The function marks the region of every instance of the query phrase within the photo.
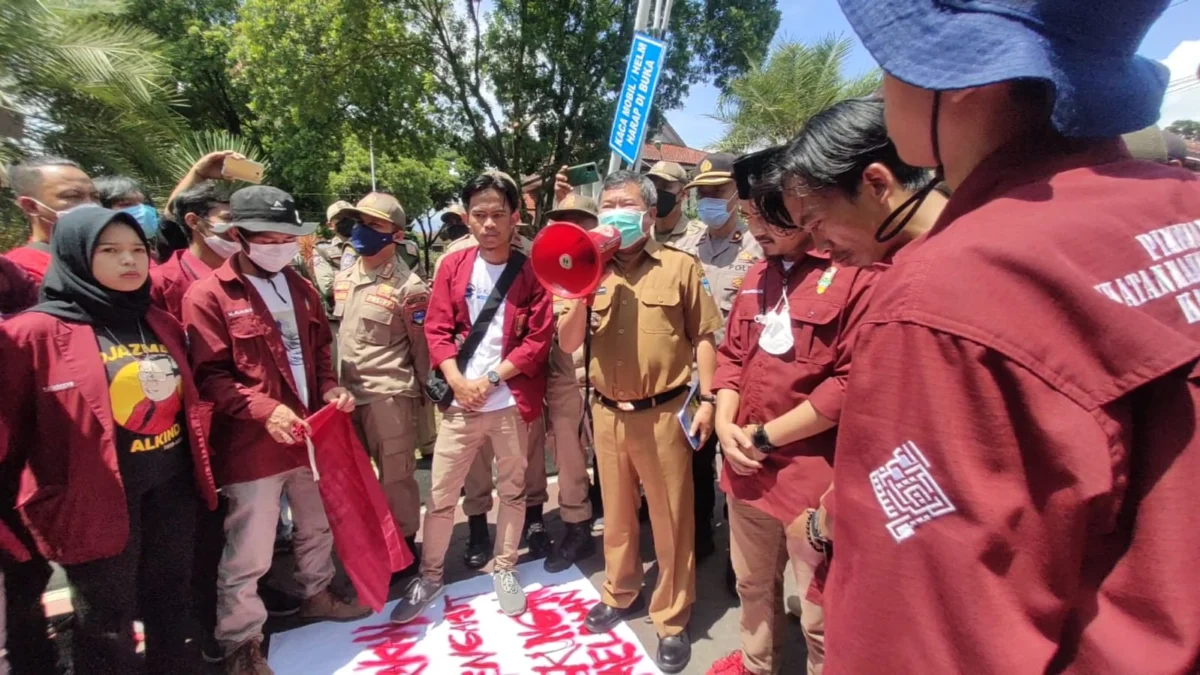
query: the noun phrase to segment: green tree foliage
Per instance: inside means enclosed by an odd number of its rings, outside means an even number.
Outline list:
[[[1166,131],[1174,133],[1186,139],[1193,141],[1200,141],[1200,122],[1189,120],[1179,120],[1166,127]]]
[[[490,13],[482,17],[478,3],[449,0],[392,0],[411,12],[418,28],[427,38],[429,68],[441,97],[450,103],[451,119],[461,133],[460,152],[476,165],[497,167],[514,175],[539,174],[545,178],[560,165],[602,158],[632,36],[636,3],[631,0],[496,0]],[[719,86],[746,68],[752,60],[763,56],[780,20],[774,0],[675,0],[667,38],[668,56],[656,95],[657,110],[678,107],[692,83],[713,77]]]
[[[343,166],[347,135],[373,139],[377,155],[422,160],[434,157],[440,144],[439,115],[430,93],[431,84],[419,63],[426,49],[408,28],[406,15],[397,8],[372,0],[246,0],[238,13],[232,55],[235,62],[235,81],[248,90],[250,117],[246,124],[272,160],[271,181],[293,192],[303,209],[321,211],[334,192],[328,182]]]
[[[402,204],[410,223],[427,212],[444,206],[461,186],[455,178],[457,159],[452,156],[438,156],[429,161],[421,161],[378,152],[375,159],[376,190],[394,195]],[[348,135],[343,142],[341,166],[328,176],[328,187],[335,198],[355,201],[372,190],[369,150],[356,136]]]
[[[23,116],[25,137],[23,146],[10,142],[0,145],[0,160],[11,161],[29,147],[69,156],[92,170],[125,173],[155,184],[164,179],[160,158],[180,129],[179,119],[171,107],[178,99],[171,85],[170,69],[159,53],[160,43],[152,33],[119,19],[122,3],[112,0],[7,0],[0,4],[0,105]]]
[[[152,33],[162,42],[162,54],[171,69],[181,105],[178,109],[192,130],[222,130],[235,135],[244,135],[243,122],[249,114],[247,93],[232,76],[234,63],[230,57],[233,40],[233,29],[241,3],[237,0],[128,0],[124,19]]]
[[[785,142],[795,136],[810,117],[840,100],[868,95],[877,90],[881,82],[878,71],[848,79],[844,73],[844,65],[853,47],[853,40],[830,36],[811,46],[791,41],[779,45],[761,65],[730,81],[728,90],[720,97],[715,118],[728,126],[717,147],[723,151],[742,152]]]

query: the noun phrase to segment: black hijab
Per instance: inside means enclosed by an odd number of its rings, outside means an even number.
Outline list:
[[[66,321],[88,324],[111,325],[132,324],[143,317],[150,305],[150,293],[151,283],[149,279],[136,291],[124,292],[115,291],[101,285],[92,274],[92,258],[102,231],[112,222],[121,222],[129,225],[143,242],[148,243],[137,221],[131,215],[93,205],[85,205],[72,209],[61,216],[54,227],[51,239],[51,263],[40,290],[40,302],[29,311],[42,312]]]

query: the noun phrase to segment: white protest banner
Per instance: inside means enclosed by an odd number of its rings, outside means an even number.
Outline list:
[[[508,617],[499,610],[490,576],[483,576],[450,585],[419,620],[404,626],[392,625],[388,619],[395,602],[389,603],[382,613],[354,623],[321,623],[277,634],[270,639],[269,663],[277,675],[487,675],[516,674],[559,675],[657,675],[661,673],[625,623],[609,634],[593,636],[582,627],[588,610],[601,599],[597,590],[575,567],[554,576],[545,572],[541,562],[530,562],[517,570],[527,593],[528,610],[520,617]]]

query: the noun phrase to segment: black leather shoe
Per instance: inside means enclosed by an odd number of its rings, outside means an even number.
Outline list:
[[[640,594],[629,607],[622,609],[609,606],[602,602],[598,603],[589,611],[584,624],[585,629],[589,632],[595,634],[608,633],[622,621],[642,612],[645,608],[645,601]]]
[[[567,533],[560,547],[552,552],[543,565],[546,572],[555,573],[564,571],[577,562],[591,557],[595,552],[595,546],[589,523],[567,524]]]
[[[675,636],[660,638],[656,658],[659,668],[663,673],[672,674],[680,673],[687,667],[691,657],[691,645],[689,635],[685,632]]]
[[[470,534],[466,553],[464,557],[464,564],[468,569],[477,570],[486,566],[490,560],[493,549],[488,530],[486,516],[470,516],[469,521]]]
[[[544,523],[540,520],[534,520],[526,523],[524,530],[523,537],[528,546],[530,557],[535,560],[545,558],[550,552],[553,544],[545,528]]]

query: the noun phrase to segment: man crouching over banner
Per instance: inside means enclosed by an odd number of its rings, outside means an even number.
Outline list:
[[[767,224],[751,199],[753,189],[781,149],[774,148],[741,158],[735,165],[742,214],[768,259],[753,264],[733,305],[712,388],[717,390],[716,430],[726,459],[720,485],[729,497],[731,551],[741,603],[742,649],[715,663],[710,672],[716,675],[770,675],[779,669],[784,624],[782,607],[783,573],[789,556],[786,528],[808,509],[816,508],[821,495],[829,486],[836,426],[844,399],[844,382],[850,370],[852,339],[878,273],[833,265],[827,255],[814,250],[811,236],[801,228]],[[808,644],[808,673],[819,673],[823,662],[823,613],[819,605],[803,600],[821,556],[793,560],[802,602],[801,626]],[[782,193],[774,191],[758,198],[782,202]]]
[[[584,628],[594,633],[605,633],[644,607],[640,595],[643,573],[639,549],[639,481],[644,489],[649,508],[660,575],[649,609],[660,639],[656,661],[665,673],[679,673],[690,661],[691,649],[686,629],[695,595],[693,486],[691,476],[693,448],[703,444],[711,432],[712,401],[710,386],[715,365],[713,334],[720,326],[720,315],[695,257],[646,238],[655,220],[656,191],[649,179],[627,171],[618,171],[604,181],[599,222],[621,232],[621,245],[591,301],[591,312],[577,301],[560,320],[559,346],[569,354],[583,344],[590,314],[592,337],[590,370],[598,401],[592,407],[595,443],[606,517],[604,536],[606,575],[601,602],[589,612]],[[699,365],[699,387],[703,400],[689,431],[696,441],[692,446],[676,416],[686,399],[694,354]]]

